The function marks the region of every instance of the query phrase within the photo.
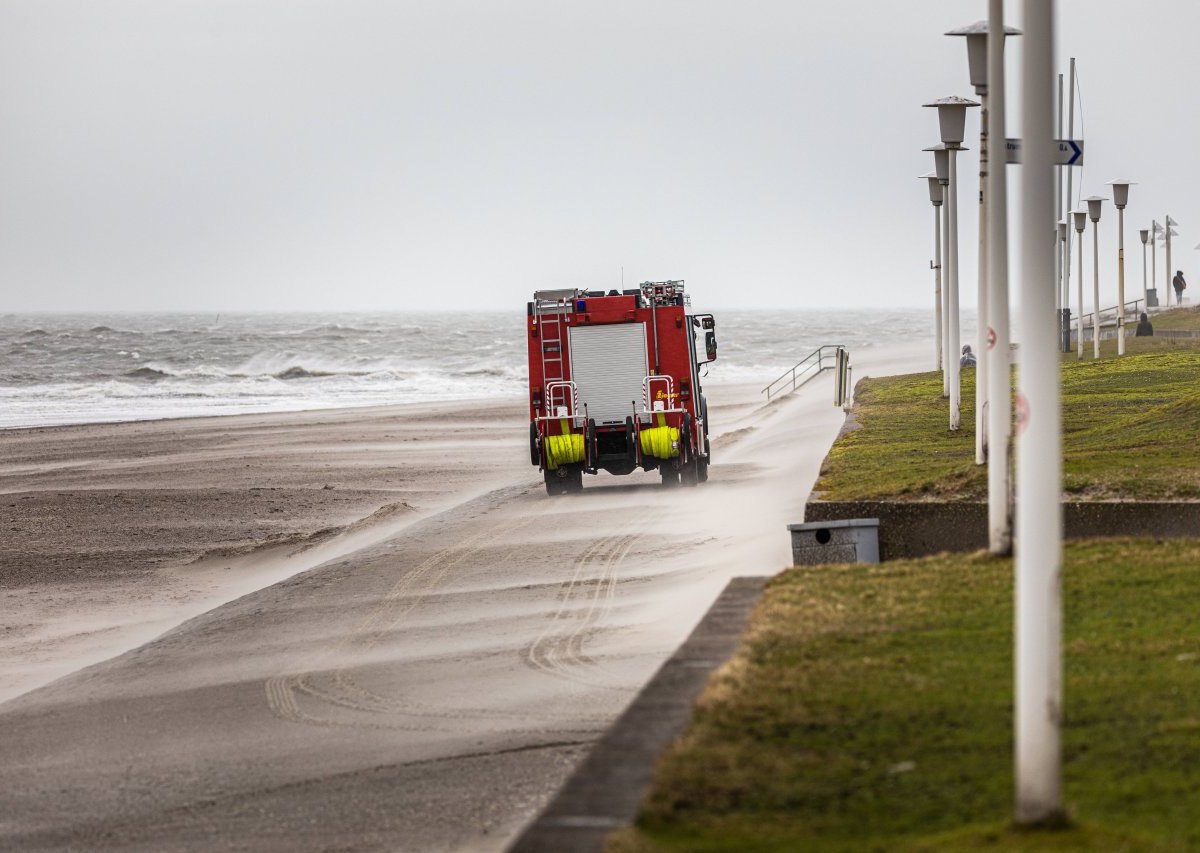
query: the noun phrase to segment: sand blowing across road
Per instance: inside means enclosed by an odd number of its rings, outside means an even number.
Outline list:
[[[709,484],[664,490],[653,475],[587,477],[582,495],[548,498],[526,452],[526,414],[520,400],[16,431],[0,436],[0,601],[0,849],[500,850],[538,811],[616,715],[687,634],[731,576],[777,572],[789,560],[785,523],[797,521],[823,455],[842,422],[825,378],[768,407],[754,388],[720,386],[709,391],[714,460]],[[858,359],[856,376],[921,369],[928,347]]]

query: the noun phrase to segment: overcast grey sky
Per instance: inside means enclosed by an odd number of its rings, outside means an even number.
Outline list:
[[[919,174],[932,167],[921,148],[936,141],[936,118],[920,104],[948,94],[970,95],[964,43],[941,33],[986,16],[985,0],[661,2],[265,0],[0,0],[0,310],[335,310],[521,306],[535,287],[613,287],[649,278],[684,278],[705,307],[916,306],[931,304],[932,216]],[[1181,224],[1176,266],[1194,269],[1200,237],[1200,117],[1192,103],[1200,84],[1197,0],[1071,0],[1060,4],[1059,63],[1079,57],[1087,148],[1084,196],[1118,175],[1138,179],[1128,212],[1129,284],[1140,289],[1140,248],[1134,229],[1169,211]],[[975,205],[963,188],[963,305],[974,304]],[[1110,209],[1100,235],[1115,249],[1115,215]],[[1010,89],[1010,129],[1019,133],[1016,91]],[[1019,26],[1019,3],[1008,3],[1009,22]]]

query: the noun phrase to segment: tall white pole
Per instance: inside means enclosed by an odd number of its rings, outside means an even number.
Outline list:
[[[1165,218],[1164,226],[1165,234],[1165,276],[1167,300],[1169,306],[1170,295],[1173,289],[1172,284],[1173,280],[1171,252],[1171,219],[1168,213]],[[1181,294],[1176,294],[1176,306],[1180,304]]]
[[[946,211],[949,218],[949,261],[948,336],[947,341],[950,372],[949,389],[949,427],[952,431],[960,429],[960,352],[958,252],[958,218],[956,161],[957,149],[952,147],[949,151],[949,173],[948,196],[946,200]]]
[[[1077,303],[1078,307],[1077,326],[1077,359],[1081,360],[1083,356],[1084,341],[1083,308],[1083,252],[1084,232],[1077,228],[1078,238],[1078,263],[1077,286]]]
[[[1118,208],[1119,234],[1118,274],[1117,343],[1117,353],[1119,357],[1125,354],[1125,310],[1124,305],[1125,299],[1124,292],[1124,243],[1123,238],[1124,206]]]
[[[1061,248],[1056,241],[1056,310],[1061,317],[1062,309],[1066,307],[1068,297],[1062,273],[1062,253]],[[1063,139],[1064,121],[1063,109],[1064,103],[1064,81],[1063,76],[1060,72],[1057,76],[1057,106],[1055,114],[1056,118],[1056,138]],[[1056,214],[1060,214],[1064,207],[1062,202],[1064,194],[1063,179],[1063,171],[1070,167],[1055,165],[1055,206]],[[1067,323],[1061,321],[1064,329]]]
[[[1023,135],[1028,152],[1021,170],[1022,219],[1020,277],[1020,326],[1022,333],[1019,424],[1017,440],[1016,527],[1020,534],[1016,544],[1015,718],[1016,822],[1026,825],[1061,816],[1061,616],[1062,486],[1060,378],[1051,288],[1053,270],[1044,244],[1053,227],[1052,105],[1054,0],[1022,0],[1025,40],[1022,65]]]
[[[988,352],[988,449],[989,551],[1004,556],[1012,551],[1012,517],[1010,501],[1010,471],[1009,444],[1011,417],[1011,384],[1009,328],[1006,164],[1001,160],[989,172],[987,182],[990,208],[988,222],[988,313],[990,332],[986,337]],[[1006,139],[1006,95],[1004,51],[1005,29],[1002,0],[988,0],[988,72],[990,104],[989,131],[1000,140]]]
[[[935,257],[934,265],[935,273],[935,297],[936,329],[936,369],[942,372],[944,363],[943,344],[943,328],[944,324],[942,302],[942,265],[941,258],[942,254],[941,241],[941,205],[933,205],[934,215]]]
[[[1063,167],[1066,173],[1066,195],[1063,206],[1063,219],[1068,222],[1065,256],[1064,285],[1064,308],[1069,308],[1069,287],[1071,266],[1072,229],[1070,212],[1074,209],[1073,184],[1073,177],[1074,171],[1072,167]],[[1075,57],[1071,57],[1069,65],[1068,84],[1068,138],[1074,139],[1075,86],[1076,82]],[[1069,328],[1069,317],[1065,325]],[[1069,344],[1064,351],[1069,351]]]
[[[986,415],[988,399],[988,385],[987,380],[990,356],[988,350],[989,312],[988,295],[988,205],[987,200],[989,105],[988,88],[983,88],[980,92],[981,112],[979,170],[979,246],[977,292],[976,384],[975,405],[975,439],[976,465],[984,465],[987,459],[987,430]]]
[[[949,203],[950,185],[948,180],[943,186],[941,277],[942,275],[942,314],[944,350],[943,375],[943,398],[949,399],[950,395],[951,372],[950,367],[951,362],[957,363],[957,356],[950,348],[949,336],[950,314],[949,302],[950,248],[950,208]]]
[[[1100,320],[1098,248],[1098,221],[1093,219],[1093,280],[1094,284],[1093,293],[1093,359],[1100,359]]]
[[[1150,237],[1151,241],[1151,279],[1155,284],[1157,289],[1157,236],[1153,230],[1153,225],[1157,224],[1152,221],[1152,229]],[[1160,305],[1162,300],[1155,299]]]
[[[1071,339],[1070,280],[1069,276],[1070,266],[1070,246],[1069,237],[1071,229],[1069,212],[1064,219],[1065,227],[1060,235],[1059,242],[1062,272],[1062,307],[1061,334],[1063,339],[1062,352],[1067,353],[1071,352]]]
[[[1147,272],[1147,260],[1146,243],[1143,239],[1143,309],[1148,308],[1148,295]]]

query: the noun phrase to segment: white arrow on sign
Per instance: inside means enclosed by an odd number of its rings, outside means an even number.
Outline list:
[[[1055,140],[1054,164],[1064,166],[1084,166],[1084,140]],[[1006,139],[1006,163],[1011,164],[1018,164],[1022,161],[1020,156],[1022,143],[1021,139]]]

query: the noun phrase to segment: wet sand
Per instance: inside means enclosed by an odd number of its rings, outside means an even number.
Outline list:
[[[687,634],[730,576],[774,573],[789,561],[785,524],[798,519],[821,460],[841,424],[826,375],[793,397],[764,408],[756,387],[710,388],[714,462],[708,485],[664,490],[655,475],[586,477],[583,495],[548,498],[527,455],[527,425],[521,400],[32,430],[0,434],[0,597],[0,733],[0,848],[281,849],[498,850],[533,816],[608,724]],[[925,348],[858,360],[856,376],[925,368]]]

